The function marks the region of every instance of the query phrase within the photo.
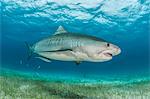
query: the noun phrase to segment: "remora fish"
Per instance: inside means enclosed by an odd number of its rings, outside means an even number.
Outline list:
[[[62,26],[59,26],[59,27],[55,33],[51,36],[39,41],[32,46],[28,46],[30,50],[30,55],[34,53],[38,54],[41,57],[37,57],[47,62],[50,62],[51,59],[65,61],[74,61],[78,64],[83,61],[98,62],[102,62],[107,61],[112,59],[112,57],[121,53],[121,49],[119,47],[104,40],[93,36],[86,35],[74,33],[70,33],[65,30]]]

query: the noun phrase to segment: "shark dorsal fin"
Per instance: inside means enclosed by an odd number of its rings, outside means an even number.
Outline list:
[[[67,33],[67,31],[61,26],[59,26],[55,33],[54,34],[54,35],[63,33]]]

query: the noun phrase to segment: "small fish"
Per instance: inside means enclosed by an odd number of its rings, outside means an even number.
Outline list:
[[[39,65],[38,68],[39,69],[42,67]]]
[[[23,62],[24,61],[20,60],[20,64],[23,64]]]
[[[50,60],[70,61],[73,61],[77,63],[75,64],[79,64],[83,61],[98,62],[102,62],[111,60],[113,56],[115,56],[121,53],[121,49],[117,46],[100,38],[95,37],[93,36],[76,33],[71,33],[67,31],[61,26],[59,26],[59,27],[53,35],[43,39],[37,42],[31,46],[27,44],[29,51],[29,57],[34,53],[38,55],[39,55],[40,59],[41,59],[47,62],[50,62]]]

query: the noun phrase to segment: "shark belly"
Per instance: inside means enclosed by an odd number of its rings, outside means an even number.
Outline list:
[[[64,61],[85,61],[89,60],[89,58],[87,54],[86,53],[78,52],[68,51],[65,51],[61,52],[46,52],[36,53],[39,54],[41,56],[45,57],[49,59],[59,60]]]
[[[67,51],[68,52],[46,52],[38,53],[39,55],[45,57],[49,59],[59,60],[64,61],[76,61],[77,59],[76,58],[71,52]]]

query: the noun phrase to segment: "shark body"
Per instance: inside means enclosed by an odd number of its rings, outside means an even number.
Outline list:
[[[92,36],[75,33],[71,33],[67,31],[61,26],[59,26],[59,27],[54,34],[54,35],[51,36],[43,39],[37,42],[28,48],[32,51],[32,53],[38,54],[40,59],[44,60],[44,61],[48,62],[51,60],[70,61],[75,61],[77,64],[83,61],[98,62],[102,62],[107,61],[112,59],[112,57],[117,55],[121,53],[121,49],[117,46],[100,38],[99,38]]]

